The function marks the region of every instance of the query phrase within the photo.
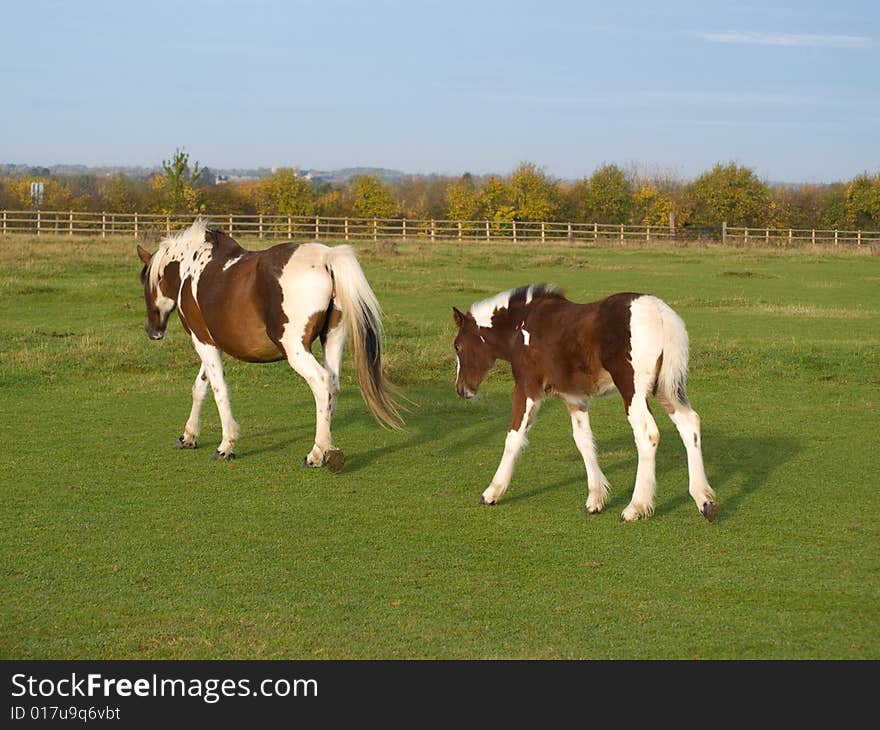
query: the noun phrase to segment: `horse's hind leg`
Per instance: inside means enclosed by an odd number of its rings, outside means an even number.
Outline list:
[[[203,362],[192,388],[192,405],[190,414],[185,426],[183,434],[180,438],[175,448],[188,449],[194,449],[198,447],[198,439],[200,432],[200,415],[208,384],[208,376]]]
[[[329,417],[331,421],[337,407],[340,388],[340,381],[339,376],[345,341],[347,333],[346,325],[343,321],[339,321],[330,327],[322,341],[324,356],[324,366],[329,376]]]
[[[314,396],[316,411],[316,427],[314,445],[303,461],[303,466],[320,467],[327,463],[333,471],[338,471],[337,462],[329,460],[338,452],[333,446],[330,424],[333,404],[331,396],[331,377],[328,372],[302,344],[299,340],[284,343],[288,361],[291,367],[306,380]]]
[[[590,425],[589,410],[589,400],[574,402],[567,401],[566,405],[571,419],[573,437],[578,449],[582,456],[586,469],[589,493],[585,508],[586,512],[593,514],[601,512],[605,504],[610,486],[598,463],[594,438]]]
[[[715,493],[709,484],[705,471],[701,448],[701,421],[699,415],[691,407],[682,393],[682,398],[677,398],[672,402],[662,397],[661,401],[679,433],[687,452],[689,479],[689,492],[701,513],[711,522],[717,521],[718,513]]]

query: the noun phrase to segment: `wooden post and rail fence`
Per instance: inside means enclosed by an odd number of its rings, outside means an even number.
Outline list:
[[[0,235],[128,236],[140,239],[165,237],[192,224],[200,216],[213,226],[241,238],[346,241],[367,240],[493,242],[527,243],[531,242],[610,243],[649,243],[701,241],[736,246],[755,245],[789,247],[808,245],[851,246],[880,246],[880,231],[757,227],[735,227],[725,224],[715,227],[691,226],[687,227],[565,222],[486,220],[474,221],[398,218],[394,219],[250,214],[218,214],[208,215],[18,210],[1,210],[0,215]]]

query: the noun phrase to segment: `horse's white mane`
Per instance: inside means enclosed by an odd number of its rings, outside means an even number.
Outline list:
[[[149,269],[150,288],[155,288],[167,264],[172,261],[180,261],[192,248],[205,244],[205,234],[208,228],[208,221],[198,217],[189,228],[185,229],[163,239],[153,257]]]
[[[560,289],[554,284],[534,284],[501,292],[471,305],[469,311],[479,326],[488,328],[492,326],[491,321],[495,311],[501,309],[508,308],[512,300],[519,298],[523,299],[525,304],[529,304],[533,298],[550,294],[551,295],[560,293]]]

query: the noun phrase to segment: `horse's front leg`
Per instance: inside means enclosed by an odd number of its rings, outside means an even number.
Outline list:
[[[200,432],[200,416],[203,403],[208,388],[208,376],[203,362],[192,388],[192,405],[190,414],[185,426],[183,434],[179,439],[176,448],[185,449],[194,449],[198,447],[198,439]]]
[[[509,487],[516,461],[527,442],[526,435],[532,424],[540,406],[541,398],[540,390],[517,385],[514,390],[511,425],[506,437],[504,450],[500,463],[490,484],[481,496],[480,503],[492,505],[498,502]]]
[[[222,362],[222,351],[212,345],[208,345],[200,341],[193,335],[192,339],[197,352],[202,360],[202,368],[213,391],[221,422],[222,432],[222,441],[212,456],[213,460],[235,458],[234,446],[239,436],[239,428],[232,414],[227,385],[225,380]],[[195,410],[195,398],[193,407]]]

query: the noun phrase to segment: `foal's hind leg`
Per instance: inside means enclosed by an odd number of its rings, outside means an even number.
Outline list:
[[[179,439],[176,448],[185,449],[194,449],[198,447],[198,439],[200,432],[200,415],[208,384],[208,376],[203,362],[192,388],[192,405],[190,414],[185,426],[183,434]]]
[[[649,517],[653,514],[656,489],[656,452],[659,442],[659,430],[648,407],[646,391],[636,383],[636,391],[628,409],[628,419],[632,428],[638,453],[638,466],[633,494],[630,502],[621,515],[622,521],[631,521]]]
[[[701,423],[699,415],[691,407],[685,399],[670,403],[663,398],[661,400],[682,439],[687,452],[689,479],[689,493],[694,500],[700,512],[711,522],[715,522],[718,517],[718,512],[715,493],[709,484],[705,471],[701,449]]]
[[[589,493],[585,508],[586,512],[593,514],[601,512],[605,504],[610,486],[598,463],[594,438],[590,425],[589,412],[589,400],[579,401],[565,401],[571,419],[573,436],[578,449],[582,456],[586,469]]]

